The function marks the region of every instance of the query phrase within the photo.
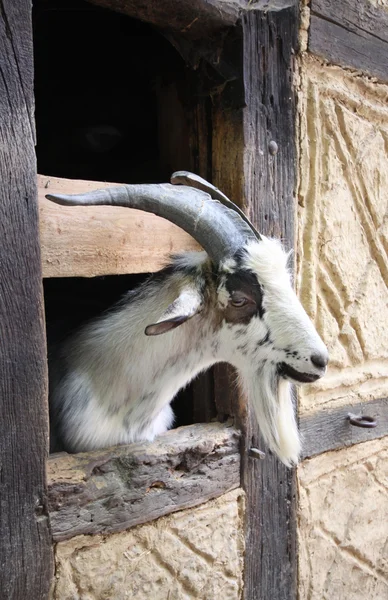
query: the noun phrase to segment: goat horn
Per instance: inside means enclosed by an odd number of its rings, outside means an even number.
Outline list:
[[[170,180],[173,185],[186,185],[207,192],[214,199],[218,200],[227,207],[237,212],[240,216],[249,226],[258,240],[262,240],[260,234],[249,219],[241,209],[227,197],[224,193],[201,177],[188,171],[178,171],[173,173]]]
[[[253,232],[234,210],[228,208],[202,191],[186,186],[177,186],[169,184],[139,184],[107,188],[77,195],[47,194],[46,198],[60,205],[105,205],[122,206],[153,213],[165,218],[183,229],[195,239],[216,263],[227,257],[232,255],[248,241],[253,238]]]

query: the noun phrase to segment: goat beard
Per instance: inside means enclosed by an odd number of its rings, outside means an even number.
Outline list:
[[[267,363],[254,373],[240,373],[239,380],[251,406],[253,405],[260,431],[267,445],[286,466],[290,467],[298,463],[301,448],[301,444],[295,414],[293,391],[291,384],[277,374],[277,365]]]

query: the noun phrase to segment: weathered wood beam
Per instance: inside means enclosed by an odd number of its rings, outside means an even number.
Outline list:
[[[47,363],[46,358],[36,184],[36,167],[34,147],[34,111],[31,6],[30,0],[2,0],[0,4],[0,238],[1,242],[0,271],[0,599],[5,600],[19,600],[27,598],[42,600],[47,599],[53,568],[52,551],[46,500],[45,463],[48,447]]]
[[[311,0],[311,18],[309,36],[309,50],[335,64],[361,70],[384,81],[388,81],[388,13],[386,9],[367,0],[343,0],[339,2],[335,0]]]
[[[158,0],[154,1],[144,0],[88,0],[94,4],[116,11],[152,24],[165,31],[177,33],[189,39],[196,39],[203,38],[221,29],[234,25],[237,21],[243,8],[248,6],[248,0]]]
[[[250,216],[255,224],[264,234],[279,238],[290,250],[294,245],[294,190],[296,179],[295,118],[295,96],[293,88],[293,56],[297,50],[298,8],[296,4],[283,10],[248,14],[243,18],[247,110],[244,116],[245,144],[245,181],[244,196]],[[249,600],[294,600],[296,596],[297,559],[296,548],[296,490],[295,471],[287,468],[268,452],[264,461],[245,458],[245,488],[248,492],[247,514],[254,510],[254,517],[248,521],[247,542],[250,551],[247,555],[245,585],[251,590]],[[250,414],[245,437],[246,448],[251,445],[264,449],[254,415]],[[261,550],[260,558],[253,550],[259,543]]]
[[[229,424],[212,423],[178,428],[158,437],[153,443],[142,443],[74,455],[63,453],[51,455],[48,462],[48,501],[53,538],[57,541],[64,540],[80,534],[108,533],[126,529],[176,511],[195,506],[238,487],[240,483],[240,465],[239,442],[240,433]]]
[[[339,449],[343,447],[378,438],[388,435],[388,398],[344,406],[329,410],[323,408],[317,414],[302,416],[300,420],[300,430],[303,437],[303,458],[307,458],[327,451]],[[350,424],[348,414],[361,415],[366,415],[374,418],[377,426],[373,428],[361,428]]]
[[[252,2],[251,10],[243,14],[241,36],[241,75],[243,86],[233,83],[225,87],[219,98],[213,96],[213,183],[247,211],[251,219],[263,234],[281,238],[290,249],[294,242],[294,190],[296,175],[295,121],[295,96],[293,88],[293,57],[297,50],[298,10],[296,1],[285,6],[281,1],[272,9],[258,10]],[[266,450],[253,412],[243,398],[233,398],[228,391],[234,389],[233,378],[218,374],[217,382],[224,380],[224,388],[217,396],[217,406],[220,414],[233,414],[243,433],[242,446],[242,483],[247,495],[245,573],[244,600],[296,600],[296,561],[295,472],[288,469]],[[252,446],[266,451],[265,460],[250,458],[249,450]],[[240,95],[242,88],[245,98],[245,107],[236,110],[235,94]]]
[[[201,250],[196,241],[183,230],[166,220],[151,214],[132,209],[105,206],[99,207],[64,207],[57,205],[44,198],[46,193],[73,193],[84,192],[113,186],[118,184],[76,180],[62,179],[38,175],[38,191],[40,211],[40,229],[43,277],[88,277],[107,275],[154,272],[162,268],[166,263],[170,255],[186,250]]]

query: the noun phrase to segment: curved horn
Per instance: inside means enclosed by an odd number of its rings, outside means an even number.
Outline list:
[[[208,194],[190,187],[167,184],[141,184],[137,185],[125,185],[117,187],[102,189],[78,195],[49,194],[45,197],[58,204],[65,205],[108,205],[128,207],[152,213],[165,218],[183,229],[193,237],[205,250],[213,261],[218,262],[224,258],[232,255],[249,240],[253,238],[252,231],[236,212],[226,207],[217,201],[210,198]]]
[[[173,173],[170,180],[173,185],[185,185],[196,188],[208,193],[214,199],[218,200],[228,208],[236,211],[240,216],[249,226],[258,240],[262,240],[260,234],[242,210],[234,203],[222,192],[218,188],[211,184],[201,177],[187,171],[178,171]]]

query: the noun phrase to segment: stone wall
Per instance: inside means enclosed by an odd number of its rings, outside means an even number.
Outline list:
[[[386,327],[388,320],[388,213],[388,87],[333,66],[325,66],[309,55],[305,55],[300,64],[300,147],[298,209],[298,291],[301,299],[329,348],[331,360],[328,375],[314,385],[303,387],[300,396],[301,413],[313,412],[321,408],[388,396],[388,349]]]
[[[335,452],[328,452],[302,463],[298,470],[299,488],[299,592],[301,600],[361,600],[367,599],[382,600],[388,596],[388,446],[386,437],[354,446]]]
[[[242,490],[235,490],[195,508],[181,511],[120,533],[108,535],[78,536],[68,541],[57,543],[55,552],[56,572],[50,600],[218,600],[238,600],[242,597],[244,541],[244,494]]]
[[[323,63],[305,52],[300,60],[297,78],[299,102],[298,268],[297,285],[300,298],[328,346],[331,358],[328,374],[324,379],[300,390],[300,414],[310,415],[326,409],[388,396],[388,351],[387,334],[388,310],[388,86],[354,72]],[[357,600],[365,597],[376,600],[388,597],[388,480],[387,475],[388,441],[387,437],[333,452],[329,452],[306,461],[298,468],[299,490],[299,596],[301,600]],[[301,23],[306,30],[306,19]]]

